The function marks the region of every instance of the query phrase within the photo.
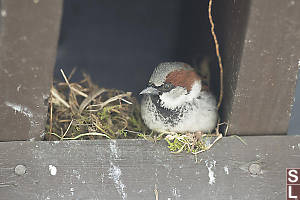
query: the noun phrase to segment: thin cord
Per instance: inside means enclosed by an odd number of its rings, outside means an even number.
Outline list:
[[[208,9],[209,15],[209,19],[211,26],[211,33],[213,37],[215,45],[216,53],[218,60],[220,72],[220,91],[219,100],[217,105],[218,109],[219,109],[222,102],[223,96],[223,68],[222,61],[219,50],[219,45],[214,29],[215,26],[213,20],[211,10],[212,4],[212,0],[209,0],[209,5]]]

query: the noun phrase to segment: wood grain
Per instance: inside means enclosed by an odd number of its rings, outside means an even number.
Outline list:
[[[227,18],[223,12],[216,15],[224,17],[223,22],[226,30],[220,34],[225,41],[223,46],[224,60],[224,92],[223,119],[229,122],[230,126],[229,133],[242,135],[277,134],[287,134],[291,110],[293,103],[299,65],[300,41],[299,23],[300,14],[298,11],[300,7],[295,1],[267,0],[263,1],[259,0],[250,0],[246,1],[234,1],[226,2],[226,8]]]
[[[27,0],[22,1],[10,0],[0,0],[1,13],[0,20],[0,141],[24,140],[33,139],[40,140],[44,131],[44,127],[48,105],[47,100],[52,82],[54,64],[55,62],[57,42],[59,34],[60,20],[62,12],[62,1],[58,0],[49,1]]]
[[[284,136],[262,136],[260,137],[242,137],[248,145],[244,145],[241,141],[234,137],[225,138],[216,144],[213,149],[196,157],[192,155],[182,154],[171,154],[168,150],[165,142],[153,143],[142,140],[115,140],[46,142],[0,142],[0,189],[1,199],[102,199],[155,199],[155,188],[157,188],[159,199],[236,199],[242,200],[251,199],[285,199],[285,171],[287,167],[300,167],[300,137]],[[251,175],[248,170],[249,166],[254,163],[259,164],[262,170],[258,175]],[[17,165],[26,165],[26,174],[17,176],[14,171]],[[53,171],[51,176],[49,165],[52,171],[54,167],[58,172]]]

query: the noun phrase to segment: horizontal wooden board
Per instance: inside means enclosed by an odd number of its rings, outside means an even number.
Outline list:
[[[87,141],[39,142],[0,142],[0,189],[1,199],[80,199],[138,199],[151,200],[155,199],[155,188],[157,189],[158,199],[235,199],[276,199],[280,200],[285,199],[285,172],[287,167],[300,167],[300,137],[284,136],[262,136],[258,137],[242,137],[247,144],[243,144],[239,139],[232,137],[221,139],[210,151],[194,156],[186,153],[176,154],[170,154],[165,141],[154,143],[142,140],[109,140]],[[16,175],[15,168],[18,164],[26,167],[26,174]],[[251,175],[249,169],[250,165],[253,173],[258,173],[258,175]],[[22,167],[18,167],[18,173],[22,174]],[[262,170],[255,171],[258,166]]]

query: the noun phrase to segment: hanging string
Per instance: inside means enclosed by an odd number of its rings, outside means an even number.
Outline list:
[[[211,33],[213,37],[215,45],[216,54],[218,59],[218,61],[220,72],[220,89],[219,100],[217,105],[218,109],[219,109],[222,102],[223,96],[223,68],[222,61],[219,50],[219,45],[216,34],[215,33],[214,28],[215,26],[213,20],[211,11],[212,9],[212,1],[214,0],[209,0],[208,12],[209,14],[209,19],[211,26]]]

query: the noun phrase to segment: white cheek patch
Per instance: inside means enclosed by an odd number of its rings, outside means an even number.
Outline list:
[[[193,85],[189,95],[187,95],[191,97],[189,98],[196,98],[200,95],[202,86],[201,81],[196,81]]]
[[[197,82],[196,81],[192,87],[192,89],[188,94],[188,92],[185,88],[181,87],[177,87],[168,92],[166,92],[162,94],[159,96],[161,100],[161,106],[166,108],[169,109],[174,109],[178,107],[183,105],[188,102],[193,101],[193,99],[198,97],[200,95],[201,89],[201,83],[202,82],[198,81]]]
[[[161,106],[169,109],[173,109],[181,105],[186,101],[187,91],[187,90],[181,87],[177,87],[168,92],[166,92],[161,95],[160,96],[161,102]]]

